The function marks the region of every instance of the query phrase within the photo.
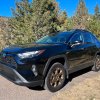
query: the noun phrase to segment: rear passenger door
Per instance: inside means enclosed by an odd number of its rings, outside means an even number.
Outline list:
[[[95,54],[97,50],[96,44],[95,44],[93,39],[91,33],[87,32],[83,32],[84,46],[84,48],[87,53],[86,52],[87,56],[86,54],[87,58],[87,62],[91,62],[92,61]]]

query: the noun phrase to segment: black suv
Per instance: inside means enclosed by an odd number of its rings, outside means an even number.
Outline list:
[[[23,45],[7,47],[8,48],[3,49],[1,53],[0,54],[0,74],[9,80],[15,83],[16,84],[29,87],[41,86],[50,91],[53,92],[57,91],[63,87],[64,83],[66,78],[69,78],[69,74],[79,70],[83,69],[87,67],[93,66],[92,69],[96,71],[99,71],[100,69],[100,43],[98,39],[90,32],[83,30],[75,29],[77,30],[70,30],[72,31],[58,33],[56,34],[48,35],[40,39],[35,43]]]

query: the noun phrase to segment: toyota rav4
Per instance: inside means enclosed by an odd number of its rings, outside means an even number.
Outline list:
[[[1,51],[0,56],[0,74],[9,80],[19,85],[24,86],[30,87],[41,86],[48,90],[52,92],[55,92],[61,89],[64,85],[66,78],[68,79],[70,74],[77,71],[91,66],[93,70],[98,71],[100,70],[100,43],[98,39],[90,32],[85,30],[77,29],[76,30],[72,30],[70,31],[57,33],[45,36],[34,43],[22,45],[15,46],[11,46],[6,48]]]

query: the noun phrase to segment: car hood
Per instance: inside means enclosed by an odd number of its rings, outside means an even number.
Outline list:
[[[63,44],[36,44],[35,43],[31,44],[19,45],[17,45],[4,48],[2,52],[9,53],[21,53],[30,51],[41,50],[49,48],[58,47],[62,45]]]

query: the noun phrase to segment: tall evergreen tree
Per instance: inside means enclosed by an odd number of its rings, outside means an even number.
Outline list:
[[[87,21],[89,17],[88,13],[88,9],[86,7],[84,0],[79,0],[79,2],[76,12],[75,16],[73,17],[74,23],[74,25],[75,23],[74,28],[85,28],[86,21]]]
[[[59,31],[63,31],[68,30],[67,23],[68,25],[68,17],[66,12],[64,11],[60,12],[60,13],[58,17],[59,23],[58,29]]]
[[[88,9],[86,7],[84,0],[79,0],[79,4],[76,12],[76,16],[81,17],[86,16],[88,13]]]
[[[58,20],[58,15],[59,9],[56,1],[54,0],[33,0],[32,3],[29,3],[29,0],[20,0],[20,2],[16,2],[16,8],[17,9],[13,10],[13,18],[10,19],[9,24],[11,30],[10,31],[8,36],[10,41],[6,43],[12,43],[12,40],[14,44],[17,43],[17,44],[20,43],[30,42],[36,40],[38,38],[39,38],[44,35],[52,33],[57,32]]]
[[[100,9],[98,5],[98,3],[95,8],[95,18],[100,20]]]
[[[87,29],[96,34],[96,36],[100,38],[100,13],[98,4],[97,4],[94,10],[95,14],[92,16],[90,21],[88,21],[87,25]]]
[[[33,9],[35,10],[32,16],[34,17],[32,17],[33,27],[33,31],[37,37],[38,38],[42,36],[43,35],[49,34],[52,33],[57,32],[58,20],[58,14],[59,10],[58,5],[55,0],[47,0],[49,1],[45,0],[34,0],[33,3]]]
[[[9,20],[9,25],[11,30],[9,30],[9,35],[8,33],[9,40],[8,44],[10,42],[11,43],[15,43],[13,44],[18,43],[22,43],[27,42],[31,40],[32,35],[31,22],[30,24],[31,20],[31,13],[32,15],[31,10],[31,5],[29,4],[29,0],[21,0],[20,2],[16,2],[16,9],[15,10],[13,9],[12,8],[13,16],[14,17]]]

